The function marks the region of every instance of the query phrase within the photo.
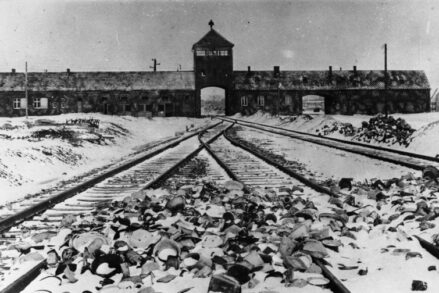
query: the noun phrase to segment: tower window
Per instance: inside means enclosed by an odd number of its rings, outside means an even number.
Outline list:
[[[228,56],[229,54],[228,50],[196,50],[195,52],[196,56]]]

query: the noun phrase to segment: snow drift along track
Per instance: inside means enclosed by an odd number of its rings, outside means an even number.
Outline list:
[[[400,165],[417,170],[423,170],[426,166],[431,165],[439,166],[439,159],[437,158],[414,153],[391,149],[372,145],[368,145],[361,143],[316,135],[263,124],[232,118],[219,118],[225,121],[232,121],[243,126],[277,134],[324,146],[362,155],[375,159]]]

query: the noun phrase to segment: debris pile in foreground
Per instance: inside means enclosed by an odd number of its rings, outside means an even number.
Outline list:
[[[48,267],[28,289],[70,292],[240,292],[288,292],[302,288],[308,292],[325,292],[329,282],[323,275],[319,263],[329,263],[337,273],[345,272],[344,280],[367,278],[378,270],[367,266],[367,260],[355,260],[356,254],[370,253],[360,240],[366,235],[383,234],[376,241],[381,247],[382,258],[391,258],[395,263],[402,254],[404,263],[422,259],[422,253],[403,247],[414,241],[408,233],[424,231],[434,239],[433,229],[439,213],[436,182],[430,177],[423,179],[409,174],[404,177],[383,182],[378,180],[369,185],[346,184],[345,180],[332,185],[332,190],[341,196],[333,197],[308,191],[300,186],[285,187],[276,190],[262,189],[247,190],[240,182],[228,181],[223,186],[201,180],[197,185],[180,186],[177,190],[150,190],[135,193],[120,201],[103,204],[92,214],[81,217],[64,216],[60,231],[46,231],[28,232],[21,242],[6,249],[2,254],[14,256],[19,263],[47,258]],[[412,278],[406,290],[421,290],[431,286],[430,280]],[[379,241],[382,237],[399,239],[398,246]],[[423,274],[435,273],[430,264]],[[387,267],[378,269],[386,274]]]

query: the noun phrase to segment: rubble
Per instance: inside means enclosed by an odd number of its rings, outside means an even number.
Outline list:
[[[369,121],[363,121],[361,127],[357,128],[350,123],[334,122],[324,125],[320,128],[315,130],[317,135],[321,135],[326,136],[335,133],[348,137],[352,140],[369,143],[379,143],[389,145],[395,145],[395,144],[406,147],[410,144],[412,135],[415,131],[403,118],[395,118],[392,116],[387,116],[380,114],[369,119]]]
[[[369,232],[369,237],[387,227],[385,234],[392,235],[404,244],[411,238],[402,225],[421,219],[418,224],[426,225],[426,232],[434,227],[422,223],[432,224],[432,220],[436,218],[436,184],[420,188],[427,180],[408,175],[401,178],[360,184],[356,182],[348,188],[339,189],[340,198],[321,197],[309,197],[301,186],[284,187],[275,190],[258,188],[247,190],[240,182],[227,182],[221,186],[212,182],[200,181],[195,185],[183,185],[173,190],[149,190],[135,193],[125,199],[101,206],[87,221],[80,217],[64,216],[63,223],[66,227],[55,233],[31,233],[15,248],[23,254],[19,260],[23,262],[47,258],[49,267],[43,274],[58,277],[65,291],[75,292],[72,286],[88,286],[90,292],[116,292],[122,288],[132,287],[132,292],[166,292],[163,286],[186,283],[179,288],[180,292],[189,292],[194,288],[205,288],[201,292],[242,292],[251,289],[261,293],[266,288],[281,288],[314,286],[314,290],[325,289],[330,283],[314,260],[320,259],[343,271],[365,278],[371,273],[371,268],[363,263],[347,263],[342,254],[349,249],[360,249],[362,235]],[[382,252],[394,257],[402,257],[407,263],[423,258],[423,254],[415,250],[383,244]],[[47,290],[53,280],[41,278],[31,287],[35,290]],[[421,281],[413,284],[413,290],[425,290],[427,285]],[[45,248],[37,252],[33,248],[37,243]],[[192,286],[188,286],[188,280],[194,280]],[[382,194],[369,197],[368,194]]]

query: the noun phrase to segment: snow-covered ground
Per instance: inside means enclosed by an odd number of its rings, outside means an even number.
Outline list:
[[[157,117],[151,118],[124,116],[110,116],[97,113],[87,114],[67,114],[56,116],[49,116],[6,118],[0,118],[0,187],[1,193],[0,204],[23,197],[28,194],[33,194],[90,171],[121,160],[145,147],[155,141],[169,139],[210,123],[210,119],[198,119],[179,117],[161,118]],[[100,121],[97,129],[88,126],[91,118]],[[82,123],[66,124],[73,119],[83,119]]]
[[[333,179],[338,181],[342,178],[352,178],[356,181],[372,180],[377,177],[382,180],[402,176],[415,170],[374,159],[361,155],[331,148],[279,135],[251,129],[245,128],[236,132],[239,137],[256,145],[263,149],[267,150],[281,156],[291,162],[295,162],[300,165],[303,172],[308,173],[307,176],[322,181]],[[415,172],[417,176],[421,176],[420,172]]]
[[[315,115],[310,120],[308,116],[300,116],[296,117],[284,116],[276,117],[266,113],[259,112],[251,116],[244,116],[237,114],[232,117],[274,126],[278,126],[289,129],[315,134],[326,126],[330,126],[341,123],[349,123],[356,128],[360,128],[363,121],[367,121],[374,116],[362,115]],[[391,114],[395,118],[403,118],[415,131],[411,136],[410,144],[406,147],[398,144],[381,144],[375,143],[373,144],[431,156],[436,156],[439,152],[439,112],[433,112],[429,113],[405,114]],[[338,132],[329,133],[328,136],[342,139],[351,140],[352,137],[343,135]]]

